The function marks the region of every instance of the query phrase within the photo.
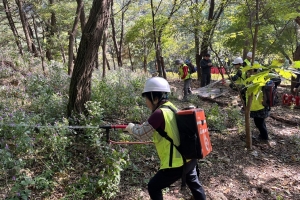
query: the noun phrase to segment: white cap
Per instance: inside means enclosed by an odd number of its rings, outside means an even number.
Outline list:
[[[241,57],[237,57],[233,62],[233,64],[243,64],[243,59]]]
[[[154,77],[147,79],[147,80],[144,87],[143,93],[150,92],[170,92],[170,88],[169,84],[166,79],[165,79],[161,77]]]
[[[247,55],[247,57],[252,58],[252,52],[248,52]]]

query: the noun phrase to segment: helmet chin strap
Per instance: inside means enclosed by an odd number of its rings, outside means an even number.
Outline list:
[[[153,98],[152,91],[151,94],[152,104],[154,105],[155,109],[154,108],[153,112],[158,108],[158,104],[164,99],[167,99],[168,98],[168,94],[167,93],[163,94],[161,98],[158,100],[157,104],[154,104],[154,99]]]

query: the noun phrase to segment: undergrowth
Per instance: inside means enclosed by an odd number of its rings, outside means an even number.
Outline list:
[[[40,65],[34,66],[35,61],[29,59],[17,61],[24,64],[20,71],[5,70],[0,73],[1,78],[9,78],[18,80],[18,84],[11,84],[3,85],[0,89],[0,135],[1,139],[0,144],[0,198],[7,199],[58,199],[57,190],[63,195],[63,199],[110,199],[117,195],[122,174],[126,176],[126,183],[132,186],[145,186],[148,181],[150,174],[141,178],[136,177],[143,172],[139,167],[140,162],[152,169],[159,167],[158,158],[152,145],[115,145],[107,143],[105,130],[99,129],[99,125],[104,125],[112,123],[126,123],[130,122],[141,123],[145,121],[150,114],[141,95],[145,81],[149,77],[141,72],[133,73],[123,69],[112,71],[103,79],[100,73],[95,72],[92,81],[92,100],[86,103],[87,116],[78,116],[78,120],[84,128],[77,127],[70,127],[66,112],[70,79],[66,72],[65,66],[56,62],[48,63],[46,77],[41,71]],[[227,125],[238,119],[235,111],[222,109],[215,105],[206,109],[207,120],[209,124],[213,124],[217,129],[224,130]],[[120,131],[110,130],[110,136],[111,140],[126,142],[134,139]],[[191,98],[195,104],[200,101],[196,98]],[[31,71],[27,69],[23,66],[30,66]]]

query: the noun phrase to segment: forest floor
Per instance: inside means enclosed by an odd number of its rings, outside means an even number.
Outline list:
[[[213,150],[205,159],[198,161],[200,168],[200,180],[205,190],[206,194],[208,200],[300,200],[300,131],[297,124],[300,124],[300,109],[292,109],[289,107],[280,105],[271,109],[271,116],[266,119],[267,128],[271,138],[269,142],[265,143],[253,141],[253,149],[246,149],[245,135],[244,131],[240,132],[234,129],[229,129],[223,133],[210,131],[210,134]],[[147,183],[135,187],[131,185],[126,184],[126,176],[132,176],[132,173],[123,172],[119,195],[114,199],[149,199],[147,188]],[[189,190],[183,191],[180,190],[180,181],[178,181],[164,191],[164,199],[169,200],[192,199]],[[155,173],[158,167],[154,167],[141,164],[139,167],[141,178],[150,179]],[[234,96],[237,96],[237,92],[229,89],[228,94],[225,94],[215,99],[216,101],[230,104]],[[171,101],[179,108],[184,108],[191,104],[187,102],[183,102],[180,99]],[[172,88],[177,88],[177,91],[182,91],[183,82],[171,81],[170,84]],[[279,87],[278,91],[280,95],[280,100],[283,93],[288,93],[288,88]],[[200,107],[211,106],[212,101],[201,101]],[[258,130],[251,123],[252,135],[258,135]],[[193,79],[192,88],[194,91],[199,87]]]

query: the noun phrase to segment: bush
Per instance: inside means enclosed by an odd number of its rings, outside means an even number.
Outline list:
[[[143,99],[141,95],[143,88],[145,82],[147,78],[144,74],[138,72],[134,74],[125,70],[121,70],[118,72],[114,72],[110,74],[103,80],[99,80],[98,77],[94,77],[93,81],[94,83],[92,89],[92,101],[100,102],[102,106],[105,119],[109,119],[113,121],[122,118],[126,118],[131,121],[140,122],[144,121],[149,115],[149,111],[142,106],[145,104]],[[125,73],[128,76],[124,76]]]

